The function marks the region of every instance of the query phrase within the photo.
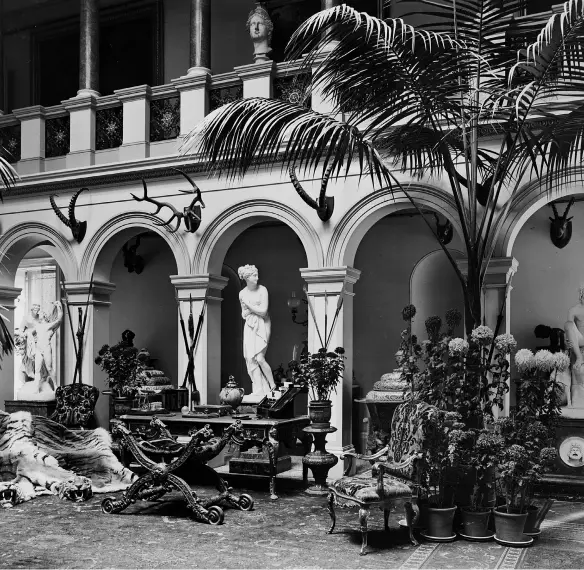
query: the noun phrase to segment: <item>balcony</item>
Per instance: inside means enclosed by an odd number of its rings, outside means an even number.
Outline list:
[[[144,85],[117,90],[112,95],[97,97],[74,97],[52,107],[35,106],[15,110],[10,114],[0,116],[0,143],[9,154],[9,159],[21,176],[146,159],[176,156],[181,139],[208,113],[225,104],[246,97],[260,97],[275,98],[322,110],[324,104],[317,93],[310,93],[310,74],[301,74],[299,65],[266,63],[238,67],[232,72],[211,76],[184,76],[168,84],[152,87]]]

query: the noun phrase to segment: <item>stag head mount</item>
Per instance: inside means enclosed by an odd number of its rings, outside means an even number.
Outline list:
[[[172,204],[155,200],[147,195],[147,186],[146,181],[142,179],[144,191],[144,196],[141,198],[131,194],[134,199],[139,202],[144,201],[154,204],[157,208],[153,215],[155,216],[160,212],[162,208],[167,207],[172,213],[171,217],[166,221],[160,220],[156,223],[161,226],[165,226],[171,233],[175,233],[179,228],[182,222],[184,221],[185,230],[190,233],[195,233],[200,226],[202,219],[202,208],[205,208],[201,191],[192,179],[183,171],[176,168],[171,168],[184,176],[193,188],[192,190],[178,190],[183,193],[195,195],[189,206],[185,207],[182,212],[176,209]],[[169,225],[174,222],[175,224],[174,229]]]
[[[452,241],[454,234],[454,229],[452,223],[447,219],[444,224],[441,224],[439,216],[434,212],[434,217],[436,221],[436,234],[440,242],[444,245],[448,245]]]
[[[567,218],[570,209],[574,203],[575,199],[572,197],[563,214],[559,216],[555,202],[550,204],[554,213],[554,217],[549,218],[551,222],[550,227],[550,238],[553,244],[558,248],[562,249],[570,242],[572,235],[572,217]]]
[[[316,211],[318,216],[323,222],[327,222],[332,216],[334,209],[334,197],[326,197],[326,191],[329,179],[332,172],[332,166],[329,166],[325,173],[321,183],[321,188],[318,202],[308,195],[298,180],[296,176],[294,167],[292,166],[289,170],[291,181],[295,189],[304,202]]]
[[[54,198],[59,196],[57,195],[50,196],[50,202],[53,209],[57,216],[63,224],[70,228],[74,239],[79,243],[81,243],[85,236],[87,228],[87,222],[77,220],[75,216],[75,208],[77,199],[80,194],[88,188],[82,188],[73,195],[68,206],[68,218],[62,213],[56,204]]]
[[[135,272],[138,276],[142,272],[145,266],[145,260],[141,255],[137,254],[137,250],[140,244],[140,236],[137,236],[134,244],[132,245],[128,242],[122,246],[122,252],[124,263],[124,267],[131,273]]]

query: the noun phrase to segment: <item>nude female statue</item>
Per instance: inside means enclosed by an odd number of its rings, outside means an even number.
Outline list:
[[[261,62],[270,61],[269,54],[272,50],[270,44],[274,27],[267,11],[261,7],[257,7],[250,12],[246,25],[254,45],[254,62]]]
[[[568,318],[564,326],[567,344],[569,348],[573,362],[571,367],[572,375],[571,398],[568,402],[575,407],[584,407],[584,358],[582,354],[582,348],[584,348],[584,283],[579,286],[579,303],[570,309],[568,313]]]
[[[265,358],[271,333],[271,323],[268,311],[269,301],[267,288],[258,284],[258,269],[253,265],[246,265],[238,268],[238,276],[245,281],[247,285],[240,291],[239,298],[242,310],[242,317],[245,322],[243,340],[243,351],[248,373],[252,382],[252,394],[247,397],[248,403],[252,400],[259,400],[275,388],[275,384],[271,369]]]
[[[53,399],[56,386],[54,375],[53,358],[51,341],[63,318],[63,310],[60,301],[52,302],[54,308],[50,315],[44,314],[35,324],[33,334],[27,334],[27,354],[33,351],[29,340],[32,336],[35,340],[33,345],[34,349],[34,380],[25,384],[18,393],[18,400],[48,400]]]

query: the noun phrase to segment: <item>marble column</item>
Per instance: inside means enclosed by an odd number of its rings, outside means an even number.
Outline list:
[[[334,7],[341,4],[341,0],[321,0],[321,10],[326,10]]]
[[[188,71],[188,75],[204,75],[210,73],[211,61],[211,0],[191,0],[190,39],[190,67]]]
[[[227,278],[218,275],[204,274],[202,275],[179,275],[170,277],[171,281],[175,288],[183,317],[186,323],[190,310],[190,300],[192,299],[193,314],[196,328],[203,304],[207,302],[198,345],[194,360],[195,364],[195,382],[200,395],[200,404],[218,404],[221,387],[221,308],[222,296],[221,292],[228,282]],[[177,330],[179,337],[178,360],[178,385],[181,386],[187,369],[188,359],[184,344],[178,313],[177,311]]]
[[[355,449],[352,443],[352,393],[353,351],[353,286],[359,278],[360,271],[351,267],[327,267],[316,269],[306,268],[300,269],[301,275],[307,284],[308,294],[313,306],[320,335],[311,316],[309,314],[308,331],[308,349],[312,354],[322,347],[321,339],[324,335],[325,314],[327,317],[329,341],[328,349],[333,350],[341,345],[345,350],[345,369],[342,381],[335,392],[331,395],[332,405],[331,425],[337,428],[337,432],[327,435],[327,450],[337,456]],[[334,330],[330,330],[337,306],[339,296],[344,290],[344,300]],[[343,472],[343,464],[341,460],[329,473],[329,477],[341,477]]]
[[[82,97],[88,95],[99,96],[99,4],[98,0],[80,0],[80,61],[79,90],[77,95]]]

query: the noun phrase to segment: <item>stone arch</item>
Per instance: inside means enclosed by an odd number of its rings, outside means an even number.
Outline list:
[[[0,238],[0,260],[4,268],[0,273],[0,283],[7,286],[13,286],[16,272],[21,261],[25,254],[35,247],[52,246],[49,252],[58,264],[66,281],[75,281],[78,276],[78,268],[71,243],[56,229],[46,224],[34,221],[28,221],[12,227]]]
[[[584,192],[584,186],[573,184],[562,186],[558,186],[551,191],[547,192],[539,181],[534,181],[523,188],[515,198],[508,214],[501,224],[493,256],[510,257],[517,237],[523,227],[533,215],[537,211],[543,206],[557,199]]]
[[[371,193],[355,204],[347,211],[335,228],[326,257],[326,266],[334,267],[345,266],[353,266],[358,247],[367,231],[378,221],[389,214],[410,207],[411,203],[404,193],[400,191],[391,192],[388,188]],[[454,201],[441,190],[433,187],[417,184],[410,186],[409,193],[418,205],[427,207],[447,217],[459,235],[463,235],[458,221]]]
[[[309,267],[318,268],[323,266],[324,257],[321,243],[313,226],[295,210],[279,202],[262,199],[257,199],[234,205],[226,210],[209,225],[201,237],[194,256],[193,269],[195,274],[204,274],[211,273],[220,275],[222,264],[228,249],[238,235],[251,226],[261,221],[274,220],[281,221],[292,229],[301,241],[305,251]]]
[[[90,280],[92,275],[97,280],[108,282],[113,261],[123,244],[136,235],[146,230],[153,231],[163,238],[170,248],[176,261],[178,275],[190,275],[191,267],[187,245],[183,237],[178,233],[173,233],[156,223],[158,219],[150,214],[138,212],[126,212],[112,218],[102,226],[91,238],[85,251],[80,265],[79,280],[84,281]]]

